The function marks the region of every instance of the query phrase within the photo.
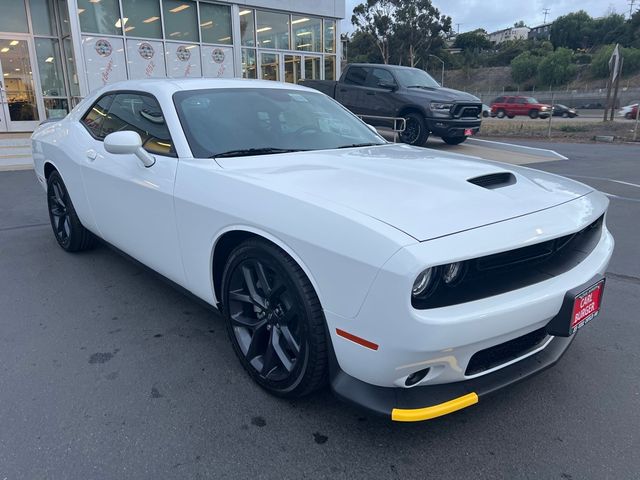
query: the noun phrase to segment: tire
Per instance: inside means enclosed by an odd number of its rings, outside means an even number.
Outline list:
[[[328,343],[325,331],[326,321],[318,298],[308,278],[296,262],[277,246],[261,239],[250,239],[233,250],[225,266],[222,279],[222,312],[233,348],[242,365],[256,383],[274,395],[290,398],[306,395],[324,386],[328,377]]]
[[[529,114],[528,114],[531,119],[537,119],[539,117],[539,113],[538,110],[533,110],[529,111]]]
[[[78,217],[68,192],[60,174],[54,170],[50,175],[47,181],[47,200],[50,222],[56,239],[59,245],[67,252],[77,252],[89,249],[93,247],[95,243],[95,236],[83,226]]]
[[[455,136],[457,137],[451,136],[445,136],[447,137],[442,137],[442,139],[446,144],[451,145],[458,145],[466,141],[467,137],[465,136]]]
[[[485,110],[482,112],[482,116],[485,118],[489,117],[489,112]]]
[[[625,118],[631,120],[629,119],[633,119],[633,115],[632,112],[629,112],[625,113]]]
[[[568,112],[563,112],[562,115],[563,118],[567,118],[571,116],[570,115]]]
[[[400,133],[400,140],[405,143],[415,146],[423,146],[426,142],[430,133],[427,129],[424,118],[420,114],[412,112],[404,116],[406,123],[404,132]]]
[[[497,118],[504,118],[506,114],[505,111],[506,110],[501,109],[499,110],[498,110],[496,114]]]
[[[510,114],[506,116],[510,119],[516,118],[515,117],[515,115],[511,114]]]

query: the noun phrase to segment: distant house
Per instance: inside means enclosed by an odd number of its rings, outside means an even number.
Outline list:
[[[487,37],[492,43],[499,44],[511,40],[516,40],[527,39],[530,29],[529,27],[512,27],[494,32],[488,34]]]
[[[551,27],[552,23],[547,23],[534,27],[532,27],[528,34],[528,38],[534,40],[550,40],[550,35]]]

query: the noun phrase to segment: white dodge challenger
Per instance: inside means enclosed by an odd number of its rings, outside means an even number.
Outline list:
[[[57,243],[71,253],[89,248],[98,237],[221,310],[235,352],[250,376],[270,393],[288,397],[304,395],[329,384],[337,396],[397,421],[423,421],[473,405],[482,397],[555,364],[571,343],[576,331],[599,314],[605,274],[615,243],[605,224],[608,198],[586,185],[540,171],[387,142],[364,123],[324,94],[297,86],[263,81],[162,79],[113,84],[87,97],[63,120],[43,124],[32,134],[35,175],[46,191],[51,222]]]

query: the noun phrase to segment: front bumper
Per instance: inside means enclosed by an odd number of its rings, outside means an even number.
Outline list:
[[[408,422],[429,420],[473,405],[496,391],[537,374],[557,363],[574,339],[574,335],[570,337],[554,337],[545,349],[520,361],[489,374],[461,382],[409,388],[380,387],[363,382],[336,368],[332,376],[331,387],[335,395],[341,399],[354,404],[373,413],[385,416],[395,421]]]
[[[465,136],[465,130],[471,129],[474,135],[478,133],[480,129],[481,123],[481,119],[455,119],[441,118],[443,119],[427,117],[426,120],[427,127],[432,134],[441,137],[461,137]]]

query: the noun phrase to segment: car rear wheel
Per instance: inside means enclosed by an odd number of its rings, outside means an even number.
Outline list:
[[[503,109],[499,109],[496,114],[497,118],[504,118],[506,114],[504,110]]]
[[[95,242],[95,237],[83,226],[78,217],[68,192],[60,174],[54,170],[47,179],[47,199],[49,215],[51,224],[56,240],[63,249],[69,252],[77,252],[91,248]]]
[[[563,118],[567,118],[571,115],[567,112],[563,112],[562,115]]]
[[[405,143],[416,146],[423,146],[426,142],[429,136],[429,131],[428,131],[423,117],[417,113],[410,113],[404,116],[406,123],[404,131],[400,133],[400,138],[403,143]]]
[[[446,144],[451,145],[458,145],[466,141],[467,137],[465,136],[445,136],[441,138]]]
[[[271,393],[282,397],[297,397],[310,393],[326,384],[328,365],[327,341],[324,315],[318,298],[306,275],[293,259],[278,247],[266,241],[252,239],[243,243],[231,253],[224,270],[222,282],[222,311],[233,347],[244,368],[257,383]]]
[[[531,119],[535,119],[538,118],[539,114],[538,110],[530,110],[529,115],[529,116]]]

